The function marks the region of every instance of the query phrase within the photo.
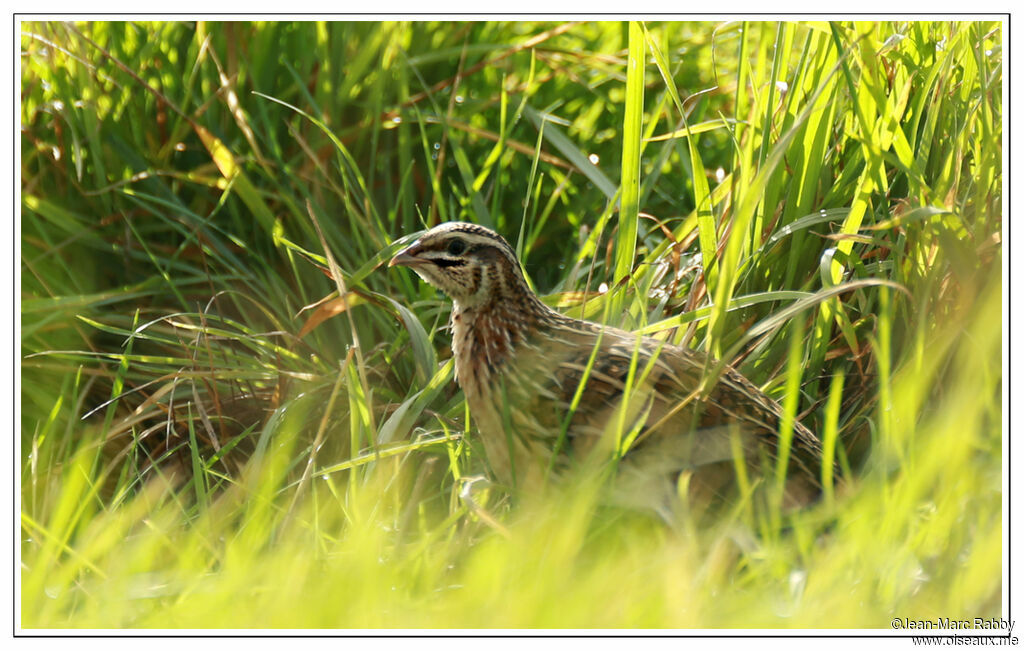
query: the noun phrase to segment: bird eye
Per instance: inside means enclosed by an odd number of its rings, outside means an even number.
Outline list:
[[[451,255],[460,255],[465,252],[466,248],[466,244],[464,240],[456,238],[450,241],[447,247],[447,253]]]

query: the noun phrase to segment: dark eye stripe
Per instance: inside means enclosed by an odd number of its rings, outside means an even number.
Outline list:
[[[462,266],[466,264],[465,260],[457,259],[440,258],[432,260],[434,263],[436,265],[443,268],[448,268],[458,266]]]

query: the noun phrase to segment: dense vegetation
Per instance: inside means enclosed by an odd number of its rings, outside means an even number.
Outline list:
[[[443,22],[31,23],[21,24],[21,625],[27,627],[810,627],[888,627],[892,618],[999,617],[1002,605],[1002,33],[1000,22],[770,23],[519,23]],[[730,361],[821,436],[852,482],[795,512],[749,499],[671,523],[613,505],[599,475],[582,474],[527,495],[511,495],[474,479],[484,467],[449,360],[448,301],[409,273],[383,264],[402,242],[427,225],[454,218],[492,225],[517,247],[537,291],[560,310],[662,336]]]

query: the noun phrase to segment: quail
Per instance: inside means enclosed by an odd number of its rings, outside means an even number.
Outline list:
[[[496,479],[508,485],[522,485],[600,449],[629,462],[633,472],[674,474],[716,465],[732,469],[737,439],[747,461],[755,466],[777,458],[782,407],[728,365],[710,389],[698,389],[709,366],[707,355],[609,326],[564,316],[543,303],[527,284],[514,249],[499,234],[480,225],[448,221],[428,230],[392,258],[388,266],[405,266],[452,299],[451,327],[455,372],[481,436],[487,460]],[[787,476],[799,477],[794,493],[813,494],[819,487],[822,446],[816,435],[798,422],[794,422]]]

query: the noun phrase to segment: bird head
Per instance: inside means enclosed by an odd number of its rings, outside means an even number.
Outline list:
[[[483,226],[462,222],[447,222],[428,230],[410,245],[397,253],[387,266],[407,266],[424,280],[446,294],[461,308],[470,308],[486,304],[502,297],[525,290],[527,286],[514,250],[499,234]]]

